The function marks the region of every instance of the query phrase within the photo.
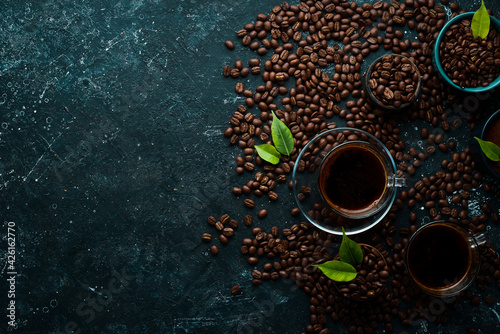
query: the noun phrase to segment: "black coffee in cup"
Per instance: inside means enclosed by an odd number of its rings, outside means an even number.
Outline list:
[[[329,206],[338,212],[346,215],[358,213],[362,211],[368,211],[377,205],[386,190],[388,177],[386,169],[379,155],[366,144],[359,142],[349,142],[331,151],[324,159],[320,168],[318,183],[322,196]]]
[[[428,225],[418,232],[412,239],[407,250],[407,267],[410,274],[415,281],[426,288],[433,290],[439,290],[454,285],[465,277],[468,272],[472,262],[472,257],[470,247],[465,235],[456,228],[449,224],[436,223]]]

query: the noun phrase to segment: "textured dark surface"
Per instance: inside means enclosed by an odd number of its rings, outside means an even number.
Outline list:
[[[205,217],[227,213],[241,221],[247,210],[231,193],[231,187],[247,181],[234,173],[234,158],[239,152],[222,135],[235,108],[243,100],[234,93],[235,80],[222,77],[222,67],[240,58],[244,63],[255,55],[238,42],[235,51],[226,50],[223,43],[227,38],[236,41],[235,31],[282,2],[217,0],[165,1],[2,1],[0,12],[0,205],[1,223],[0,308],[4,311],[10,299],[7,295],[7,222],[15,222],[17,333],[62,333],[71,328],[88,333],[237,333],[300,333],[309,322],[309,298],[289,282],[268,282],[257,288],[252,286],[249,266],[239,252],[239,239],[251,234],[244,226],[215,259],[209,252],[207,244],[200,242],[201,234],[210,230]],[[463,333],[468,326],[481,327],[481,333],[494,333],[500,329],[500,311],[496,303],[473,308],[463,300],[449,315],[449,325],[405,328],[408,333]],[[297,221],[290,216],[292,196],[287,187],[281,187],[279,203],[257,202],[257,206],[269,208],[270,214],[257,225],[267,229],[274,225],[284,228]],[[404,139],[418,147],[425,147],[418,139],[420,122],[402,125]],[[471,135],[465,124],[450,136],[459,140],[458,150],[468,146]],[[435,171],[439,163],[439,153],[417,172]],[[242,287],[242,295],[231,297],[230,290],[236,283]],[[0,333],[7,332],[7,318],[2,310]],[[346,328],[339,323],[330,325],[332,332],[346,332]],[[461,2],[465,9],[476,8],[479,1]],[[500,293],[492,286],[487,292],[499,300]],[[255,87],[258,79],[249,77],[244,83]],[[499,227],[493,226],[490,232],[494,241]],[[486,199],[481,192],[474,203],[482,203]],[[499,6],[490,2],[498,15]],[[402,213],[401,224],[408,222]]]

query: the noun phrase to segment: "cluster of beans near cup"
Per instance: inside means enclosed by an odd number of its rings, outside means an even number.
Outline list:
[[[338,285],[324,276],[318,268],[311,266],[333,259],[338,248],[331,245],[341,242],[335,236],[315,229],[310,223],[300,222],[281,230],[275,225],[268,231],[255,227],[252,215],[246,215],[243,220],[245,226],[251,230],[251,236],[241,239],[241,252],[252,268],[252,284],[258,286],[263,282],[281,279],[290,280],[310,296],[310,322],[303,333],[329,333],[328,322],[342,322],[347,328],[349,333],[373,333],[378,327],[392,333],[394,320],[406,327],[415,326],[422,319],[446,324],[449,316],[457,316],[453,311],[455,302],[466,299],[473,307],[483,302],[493,306],[494,298],[485,292],[488,286],[496,284],[500,290],[500,260],[490,242],[480,247],[482,265],[475,281],[475,289],[469,289],[446,304],[442,312],[431,313],[434,298],[420,291],[412,281],[405,270],[404,249],[409,239],[419,226],[417,211],[424,206],[432,220],[446,219],[460,224],[472,231],[484,231],[489,222],[498,223],[498,215],[486,202],[481,206],[482,214],[470,218],[467,208],[469,195],[482,189],[492,197],[500,198],[500,186],[483,180],[481,172],[473,172],[475,164],[468,148],[462,152],[453,153],[451,160],[443,160],[441,167],[434,175],[424,177],[414,183],[407,191],[403,191],[395,202],[386,218],[372,230],[353,238],[358,242],[367,240],[385,257],[385,263],[377,262],[379,270],[374,279],[368,279],[363,267],[358,268],[362,279],[349,284]],[[225,213],[218,219],[212,216],[208,217],[208,224],[220,231],[220,244],[226,244],[238,227],[238,222]],[[365,291],[370,298],[358,301],[349,294]],[[397,212],[406,207],[413,211],[405,219]],[[382,289],[370,297],[370,287],[383,285]],[[232,295],[239,295],[242,291],[238,284],[231,288]],[[207,241],[212,241],[212,235],[207,233],[202,237]],[[214,244],[211,249],[214,256],[220,252]],[[476,329],[470,328],[467,333],[477,333]],[[362,284],[367,278],[370,284]]]
[[[448,122],[445,109],[456,101],[457,97],[445,87],[432,66],[432,45],[446,20],[445,5],[457,15],[458,4],[442,0],[440,6],[431,0],[412,0],[358,4],[341,0],[302,1],[297,5],[282,4],[273,8],[269,14],[258,14],[256,22],[247,24],[236,34],[243,44],[261,57],[270,56],[263,63],[256,57],[249,60],[248,66],[239,60],[223,68],[223,76],[237,78],[260,74],[263,82],[253,90],[238,81],[234,90],[245,97],[245,104],[238,105],[224,134],[232,144],[242,149],[243,154],[236,158],[236,174],[252,174],[249,181],[231,190],[236,197],[244,197],[243,204],[252,213],[245,216],[242,222],[252,231],[252,238],[243,238],[241,250],[252,267],[253,284],[258,285],[267,280],[286,279],[293,281],[310,296],[310,324],[305,328],[306,333],[328,333],[326,318],[345,323],[350,333],[370,333],[380,326],[391,332],[393,319],[399,319],[403,325],[413,325],[412,320],[425,318],[432,298],[420,292],[413,284],[405,272],[402,252],[410,236],[417,228],[417,211],[406,218],[396,215],[402,207],[425,207],[431,219],[447,218],[465,225],[472,231],[483,231],[489,220],[498,222],[498,215],[486,204],[482,205],[483,214],[469,218],[467,207],[468,196],[479,188],[498,197],[500,193],[498,186],[482,180],[482,176],[476,172],[469,150],[457,154],[455,141],[446,141],[446,132],[460,126],[460,121]],[[255,226],[254,218],[263,219],[268,215],[266,208],[254,213],[258,201],[277,201],[279,196],[273,189],[279,184],[290,183],[290,174],[300,150],[320,131],[337,127],[334,118],[345,119],[347,126],[365,130],[380,139],[388,148],[398,164],[398,177],[412,176],[429,155],[439,149],[450,157],[442,162],[443,169],[418,181],[398,198],[383,222],[359,238],[368,239],[385,257],[391,277],[384,290],[371,302],[358,302],[342,297],[332,281],[311,265],[332,259],[329,246],[335,241],[333,236],[316,230],[308,223],[302,222],[281,230],[274,225],[269,232]],[[361,64],[372,53],[381,49],[408,57],[416,64],[422,77],[421,99],[400,115],[403,122],[421,119],[444,131],[436,135],[424,127],[419,135],[429,143],[424,151],[407,147],[399,135],[401,131],[396,119],[371,104],[366,98],[361,81]],[[296,146],[290,156],[283,156],[279,165],[268,165],[256,155],[254,145],[268,142],[271,134],[272,110],[291,129]],[[238,220],[225,214],[220,217],[208,217],[208,224],[215,232],[204,233],[202,239],[213,244],[209,250],[216,256],[220,251],[214,236],[218,236],[220,245],[226,245],[234,236],[239,226]],[[481,249],[483,263],[476,284],[480,291],[500,278],[500,262],[490,244],[486,243]],[[469,291],[461,295],[476,306],[482,298]],[[403,33],[408,29],[416,31],[418,39],[410,41]],[[446,312],[431,319],[436,322],[446,322]],[[468,119],[472,130],[478,120],[471,115]],[[241,294],[240,286],[233,286],[230,293]],[[400,226],[408,218],[410,227],[395,227],[395,221]],[[235,43],[226,40],[226,48],[235,49]],[[300,212],[298,208],[291,208],[291,215],[298,216]],[[493,303],[492,297],[486,296],[484,302]],[[345,101],[345,110],[338,106]],[[310,189],[303,189],[305,196]]]

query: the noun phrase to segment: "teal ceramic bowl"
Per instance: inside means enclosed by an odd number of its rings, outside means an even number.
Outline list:
[[[438,35],[437,39],[434,46],[434,61],[439,73],[446,83],[458,90],[467,92],[471,93],[478,92],[483,92],[492,89],[500,84],[500,76],[489,85],[485,87],[474,87],[476,88],[461,87],[455,84],[448,76],[441,65],[441,61],[439,57],[439,46],[446,32],[451,26],[464,19],[472,19],[474,12],[467,12],[459,15],[447,22]],[[495,28],[497,32],[500,32],[500,21],[494,17],[490,16],[491,22]]]

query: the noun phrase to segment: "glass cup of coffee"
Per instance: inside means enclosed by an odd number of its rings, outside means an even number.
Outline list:
[[[395,192],[395,188],[405,185],[406,179],[396,177],[396,172],[393,167],[391,156],[381,146],[365,141],[354,140],[343,143],[337,146],[326,155],[321,164],[318,179],[318,186],[324,200],[334,212],[342,216],[355,219],[365,218],[375,214],[387,206]]]
[[[473,235],[457,224],[445,221],[436,221],[420,227],[411,237],[406,247],[406,269],[418,287],[429,294],[440,297],[444,297],[456,295],[465,289],[472,283],[480,268],[480,255],[478,246],[486,242],[486,234],[477,234]]]
[[[301,150],[296,160],[292,175],[292,186],[294,195],[298,208],[308,221],[321,230],[338,235],[342,235],[342,228],[349,235],[360,233],[367,230],[380,222],[390,210],[396,196],[397,188],[405,185],[406,179],[398,178],[396,165],[387,147],[378,139],[369,133],[355,128],[344,127],[326,130],[312,138]]]

